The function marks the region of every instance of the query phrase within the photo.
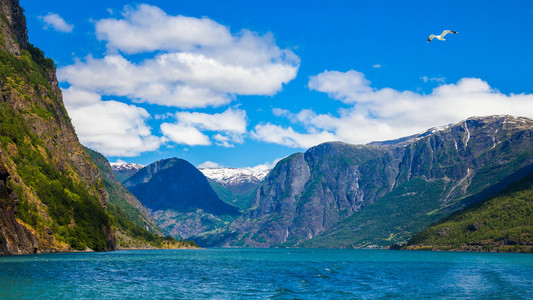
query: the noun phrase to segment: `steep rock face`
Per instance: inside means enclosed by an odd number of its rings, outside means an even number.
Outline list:
[[[302,153],[297,153],[280,161],[276,167],[270,172],[265,179],[265,184],[259,187],[253,200],[251,205],[252,209],[229,226],[229,230],[242,232],[245,234],[240,237],[239,245],[262,247],[267,246],[274,241],[284,242],[289,234],[291,224],[294,222],[298,201],[298,196],[302,193],[307,182],[310,176],[310,171]]]
[[[470,197],[482,192],[488,195],[496,191],[528,170],[533,165],[533,120],[504,116],[471,118],[460,123],[440,128],[433,128],[422,134],[397,140],[362,146],[357,146],[340,143],[327,143],[311,148],[304,154],[298,154],[290,159],[298,162],[291,165],[282,160],[259,187],[251,210],[236,220],[227,228],[216,235],[203,235],[203,244],[231,246],[283,246],[350,247],[374,244],[385,245],[403,241],[436,219],[476,200]],[[288,184],[286,174],[293,174],[291,181],[297,185]]]
[[[125,186],[149,209],[164,233],[185,238],[226,225],[231,220],[240,213],[236,208],[220,200],[203,174],[191,164],[184,160],[175,158],[170,158],[153,163],[141,169],[130,178],[124,182]]]
[[[28,40],[26,22],[23,11],[18,2],[18,0],[2,0],[0,4],[1,13],[5,18],[0,26],[2,27],[2,32],[7,32],[14,33],[11,35],[4,35],[4,46],[7,51],[15,55],[20,55],[20,49],[28,49]]]
[[[16,0],[0,0],[0,143],[0,165],[7,175],[4,185],[17,195],[15,199],[13,195],[4,199],[2,221],[10,223],[4,228],[26,228],[25,232],[31,232],[33,242],[28,242],[24,234],[0,232],[1,238],[9,243],[5,254],[62,251],[72,248],[83,249],[87,247],[99,250],[109,250],[114,248],[114,237],[105,210],[108,195],[98,171],[79,142],[63,104],[60,90],[57,83],[53,61],[45,57],[42,51],[28,43],[27,31],[23,11]],[[95,218],[89,221],[88,216],[81,214],[87,209],[95,210],[94,214]],[[91,225],[77,226],[78,222],[84,223],[86,220]],[[84,207],[74,208],[77,204]],[[69,225],[69,214],[72,219]]]
[[[0,254],[31,253],[38,251],[39,242],[33,233],[26,227],[21,224],[15,219],[16,211],[16,206],[18,202],[18,198],[15,192],[6,186],[9,174],[1,164],[0,167],[0,240]]]
[[[106,196],[98,170],[91,162],[78,140],[63,103],[52,60],[45,58],[41,50],[28,43],[26,24],[22,9],[16,0],[0,0],[0,6],[6,17],[2,23],[2,37],[5,43],[0,46],[1,50],[9,52],[17,57],[23,49],[35,63],[42,65],[33,67],[39,68],[44,78],[35,79],[38,75],[26,78],[27,86],[21,91],[15,87],[9,74],[1,83],[2,87],[2,101],[20,112],[31,129],[45,144],[46,150],[50,152],[52,157],[52,162],[57,169],[67,172],[75,172],[86,185],[92,194],[100,199],[101,204],[105,206]],[[23,61],[28,56],[16,58]],[[35,70],[23,70],[35,73]]]

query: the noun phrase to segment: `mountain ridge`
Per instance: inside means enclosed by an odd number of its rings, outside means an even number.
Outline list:
[[[222,185],[227,188],[231,191],[235,193],[240,193],[245,192],[253,188],[260,182],[265,178],[270,170],[256,170],[249,168],[200,168],[199,170],[207,177]]]
[[[166,181],[182,183],[178,186],[172,186],[168,185],[163,188],[175,188],[175,192],[187,203],[173,203],[172,208],[184,211],[191,208],[191,205],[209,211],[219,209],[219,213],[237,214],[237,212],[233,207],[221,201],[210,187],[208,182],[200,171],[197,170],[193,165],[182,159],[174,158],[170,158],[157,161],[141,169],[130,178],[124,182],[124,186],[128,188],[135,195],[149,208],[154,210],[168,208],[168,204],[161,200],[161,195],[154,195],[143,185],[150,185],[154,179],[158,183],[162,183],[167,184]],[[198,190],[205,190],[205,193]],[[184,196],[188,199],[183,198]]]
[[[430,129],[421,134],[399,139],[394,142],[375,142],[368,145],[352,145],[339,142],[325,143],[311,148],[303,154],[295,154],[279,162],[257,189],[252,208],[223,230],[199,237],[200,243],[213,246],[246,246],[259,247],[282,246],[333,247],[363,247],[370,245],[386,246],[404,240],[446,213],[445,208],[452,207],[466,197],[479,193],[504,178],[533,163],[533,121],[527,118],[508,116],[491,116],[487,117],[473,117],[453,125]],[[395,229],[389,227],[385,221],[378,220],[364,211],[374,211],[375,215],[383,213],[393,216],[390,222]],[[403,219],[412,216],[415,220],[406,223],[397,212],[405,208]],[[418,204],[420,211],[415,210]]]
[[[233,206],[221,200],[212,188],[207,178],[195,167],[184,159],[171,158],[157,161],[141,169],[123,183],[150,211],[152,215],[165,234],[171,235],[177,238],[188,238],[203,232],[212,230],[223,226],[240,214],[239,210]]]

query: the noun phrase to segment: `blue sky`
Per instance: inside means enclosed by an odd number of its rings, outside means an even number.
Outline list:
[[[198,166],[208,161],[214,166],[247,167],[272,164],[278,159],[326,141],[337,140],[356,144],[395,138],[423,131],[431,127],[449,124],[475,115],[510,114],[533,118],[533,41],[529,38],[533,23],[533,3],[526,1],[448,1],[444,4],[436,1],[156,1],[131,2],[123,1],[50,1],[20,0],[26,14],[30,41],[55,60],[66,106],[82,143],[106,155],[110,161],[123,161],[147,164],[162,158],[181,157]],[[446,36],[446,41],[427,42],[428,34],[440,34],[443,29],[457,30],[459,34]]]

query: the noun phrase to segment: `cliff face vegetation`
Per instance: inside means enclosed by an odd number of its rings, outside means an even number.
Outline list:
[[[62,96],[57,82],[53,60],[45,57],[43,52],[28,42],[23,11],[16,0],[0,0],[0,190],[0,221],[2,225],[0,233],[0,254],[9,254],[92,249],[97,250],[111,250],[115,248],[115,240],[109,216],[105,208],[109,198],[98,169],[91,161],[79,142],[62,101]]]
[[[487,200],[455,213],[433,224],[429,227],[411,238],[408,244],[404,249],[427,250],[479,251],[501,251],[524,252],[533,252],[533,173],[524,179],[511,185],[503,192]]]
[[[85,147],[86,152],[90,155],[91,159],[97,166],[104,181],[105,187],[109,195],[109,199],[107,205],[107,211],[112,219],[113,228],[116,229],[117,245],[117,249],[146,248],[154,248],[169,247],[178,248],[180,245],[184,247],[195,247],[195,244],[187,241],[183,241],[179,242],[172,238],[162,237],[162,232],[148,211],[116,178],[107,159],[102,154]]]

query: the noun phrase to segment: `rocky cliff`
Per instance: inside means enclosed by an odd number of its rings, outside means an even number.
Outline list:
[[[312,148],[303,154],[296,154],[278,163],[257,190],[251,209],[223,230],[214,234],[202,235],[197,241],[206,245],[269,247],[274,246],[349,247],[361,247],[373,245],[389,245],[396,242],[404,242],[412,235],[439,218],[502,189],[506,185],[532,171],[533,159],[533,120],[506,116],[495,116],[469,119],[454,125],[430,129],[425,133],[393,141],[374,143],[367,145],[350,145],[342,143],[326,143]]]
[[[3,34],[3,39],[2,48],[8,52],[18,56],[20,55],[22,49],[28,49],[29,46],[26,23],[25,17],[23,13],[23,9],[19,6],[19,1],[15,0],[2,0],[0,3],[0,13],[3,17],[2,18],[1,30]]]
[[[27,253],[91,248],[97,250],[114,250],[114,238],[109,219],[105,211],[108,196],[99,172],[79,142],[62,101],[62,96],[57,82],[53,60],[45,57],[42,51],[28,42],[27,32],[23,11],[16,0],[0,0],[0,166],[2,181],[2,189],[0,205],[2,228],[0,232],[0,254]]]

